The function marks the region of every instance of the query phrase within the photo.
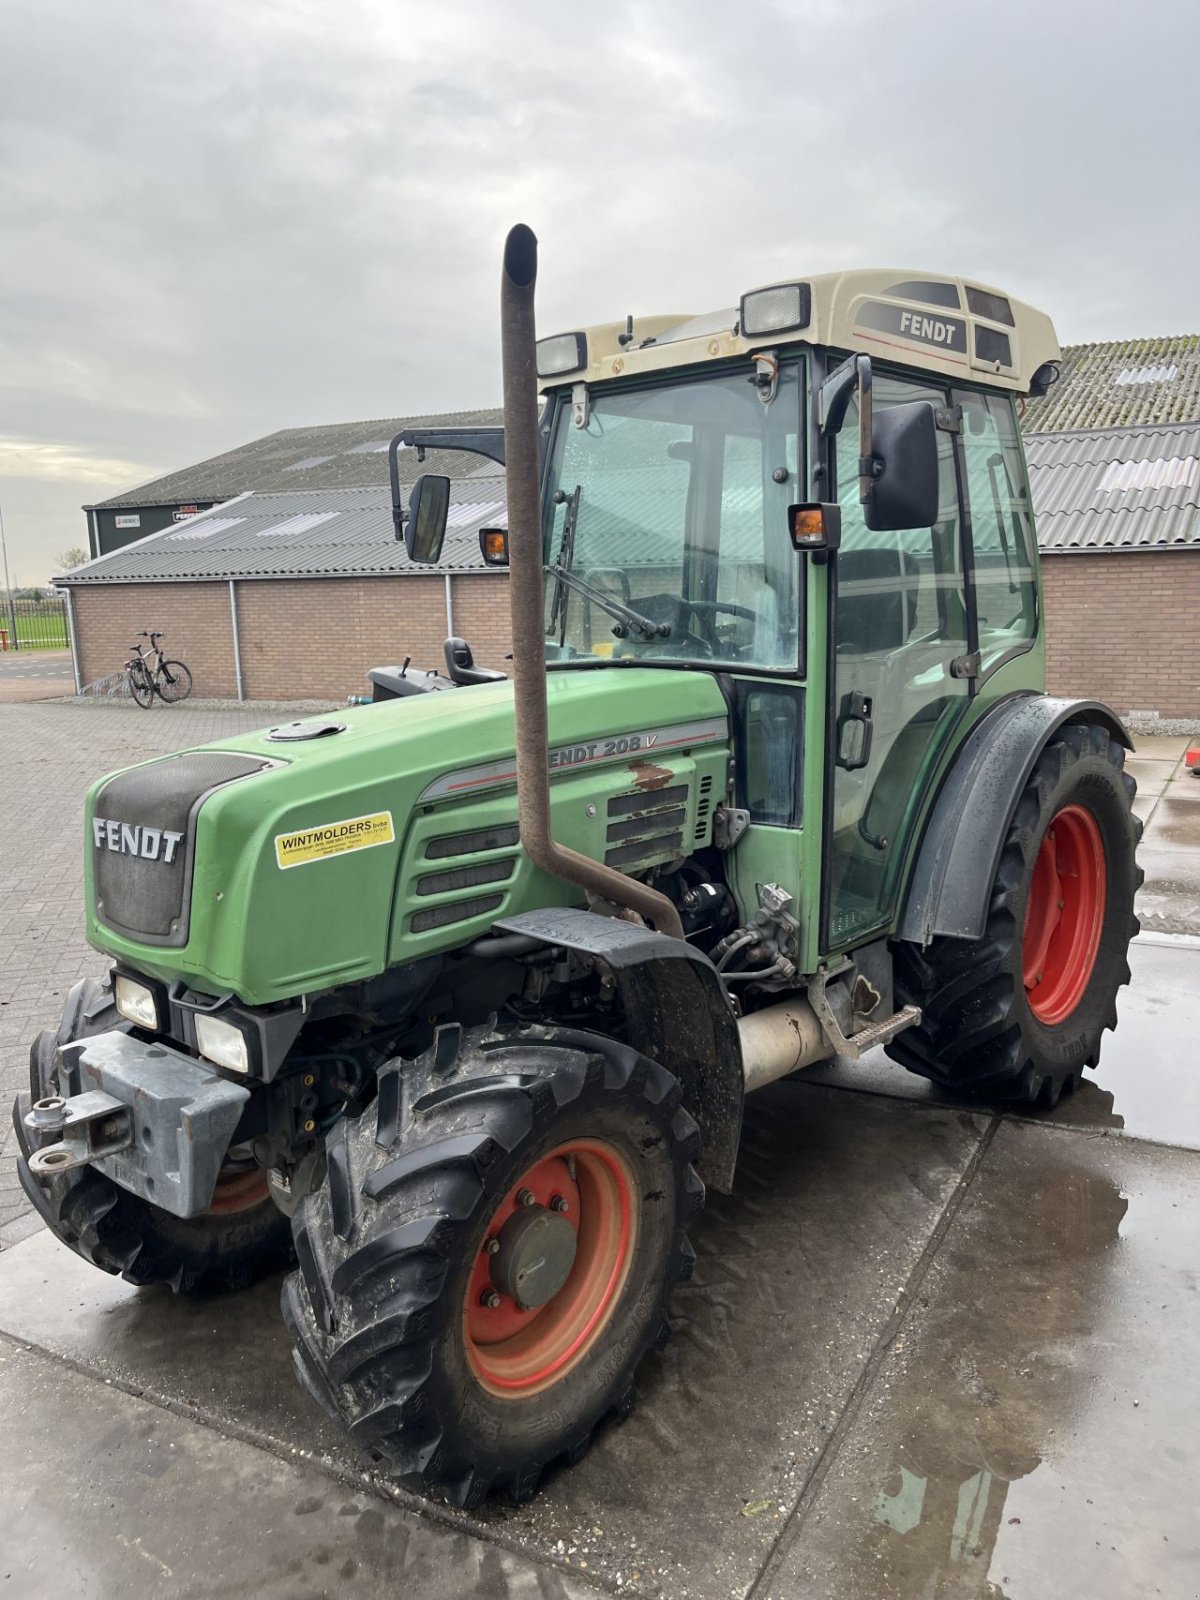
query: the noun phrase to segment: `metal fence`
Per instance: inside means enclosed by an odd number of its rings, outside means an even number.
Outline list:
[[[69,646],[66,599],[61,596],[36,598],[7,596],[0,589],[0,651],[65,649]]]

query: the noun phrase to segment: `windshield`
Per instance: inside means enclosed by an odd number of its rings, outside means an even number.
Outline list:
[[[799,587],[802,565],[787,535],[787,506],[805,497],[800,471],[800,367],[794,362],[780,370],[777,393],[769,405],[758,397],[751,368],[622,393],[592,392],[588,427],[575,428],[569,404],[560,406],[545,501],[546,632],[559,660],[631,659],[736,664],[779,670],[798,666]]]

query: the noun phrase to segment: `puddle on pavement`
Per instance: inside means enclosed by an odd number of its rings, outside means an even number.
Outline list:
[[[1056,1126],[1117,1132],[1171,1145],[1200,1149],[1200,1069],[1197,1065],[1197,1040],[1200,1036],[1200,948],[1163,941],[1138,940],[1130,949],[1131,985],[1120,992],[1117,1030],[1104,1033],[1099,1068],[1086,1074],[1077,1093],[1062,1100],[1053,1112],[1029,1111],[1030,1118]],[[815,1068],[788,1082],[801,1094],[807,1084],[823,1083],[933,1103],[989,1108],[985,1102],[948,1096],[889,1060],[882,1050],[875,1050],[858,1063],[838,1062]],[[990,1109],[1011,1110],[1000,1104]]]
[[[1195,1290],[1200,1165],[1194,1157],[1113,1140],[1095,1145],[1024,1124],[1002,1126],[908,1325],[901,1333],[809,1517],[773,1577],[772,1594],[887,1595],[890,1600],[1043,1600],[1046,1595],[1086,1596],[1090,1600],[1193,1593],[1200,1568],[1193,1493],[1200,1467],[1200,1395],[1192,1356],[1200,1329]]]

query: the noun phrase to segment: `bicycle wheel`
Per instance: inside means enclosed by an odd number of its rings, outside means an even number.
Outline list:
[[[192,690],[192,676],[187,666],[179,661],[165,660],[161,664],[155,685],[160,696],[166,703],[176,703],[187,699]]]
[[[128,678],[131,695],[138,706],[149,709],[152,705],[154,698],[154,686],[142,664],[134,663],[128,670]]]

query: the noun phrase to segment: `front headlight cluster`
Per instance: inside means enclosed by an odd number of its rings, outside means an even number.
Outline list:
[[[113,979],[113,992],[115,1008],[122,1017],[136,1026],[152,1032],[161,1032],[165,1021],[160,1015],[159,997],[155,990],[150,986],[122,973],[116,973]]]
[[[249,1073],[251,1066],[250,1050],[246,1036],[235,1024],[218,1017],[198,1013],[195,1018],[196,1044],[200,1054],[217,1065],[239,1073]]]

